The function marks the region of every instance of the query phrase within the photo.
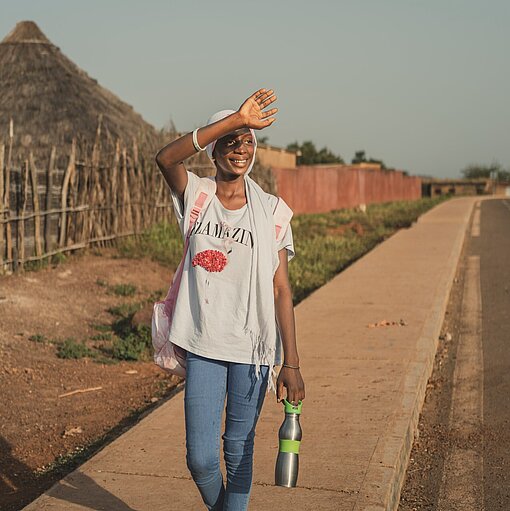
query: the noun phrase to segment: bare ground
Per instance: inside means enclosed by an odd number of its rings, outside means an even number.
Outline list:
[[[58,266],[19,275],[0,276],[0,438],[0,510],[15,511],[32,500],[77,463],[137,420],[141,412],[154,406],[175,387],[177,380],[165,374],[151,362],[121,362],[111,365],[86,358],[77,360],[60,359],[56,355],[58,341],[70,337],[94,345],[90,338],[98,333],[93,324],[112,324],[113,316],[106,311],[111,306],[144,300],[152,293],[164,290],[170,281],[171,275],[168,269],[148,260],[115,259],[113,251],[106,251],[99,255],[88,254],[73,257]],[[120,297],[112,293],[104,283],[110,285],[131,283],[138,289],[134,297]],[[102,387],[96,390],[60,397],[70,391]],[[34,342],[28,338],[36,334],[44,337],[47,342]]]

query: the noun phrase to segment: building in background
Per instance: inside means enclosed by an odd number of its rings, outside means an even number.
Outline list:
[[[490,179],[451,179],[429,178],[422,178],[422,197],[435,197],[443,195],[457,195],[461,196],[472,195],[481,195],[493,193],[491,181]]]
[[[297,155],[295,152],[282,148],[277,147],[264,143],[258,143],[257,148],[257,159],[261,165],[268,167],[297,168]]]

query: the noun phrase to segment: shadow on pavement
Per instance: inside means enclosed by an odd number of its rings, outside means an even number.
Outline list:
[[[120,499],[99,485],[90,477],[80,472],[75,472],[67,477],[67,480],[62,480],[53,487],[47,494],[54,498],[70,502],[98,511],[138,511],[128,505]]]
[[[27,465],[13,456],[11,444],[4,438],[0,436],[0,510],[5,511],[13,511],[21,509],[35,499],[47,488],[51,485],[51,476],[45,476],[36,477],[33,470]],[[91,478],[79,472],[68,475],[67,480],[62,480],[47,493],[55,498],[80,505],[96,511],[137,511],[103,488]]]

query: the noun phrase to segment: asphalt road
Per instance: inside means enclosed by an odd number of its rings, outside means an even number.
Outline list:
[[[483,391],[483,488],[485,510],[510,510],[510,197],[502,200],[482,201],[481,208],[480,237],[478,241],[472,240],[471,251],[480,255],[480,270],[482,313],[482,329],[484,376]]]

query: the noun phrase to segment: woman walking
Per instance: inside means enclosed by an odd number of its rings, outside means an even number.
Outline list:
[[[290,223],[277,239],[273,214],[279,199],[263,191],[248,175],[253,167],[257,144],[254,130],[264,129],[275,121],[276,108],[267,109],[277,99],[272,90],[260,89],[247,99],[237,111],[222,111],[212,116],[207,125],[170,143],[158,152],[156,161],[171,191],[174,208],[182,233],[186,236],[192,210],[200,191],[200,178],[186,169],[182,161],[204,149],[216,166],[215,195],[201,212],[189,234],[189,248],[184,262],[182,278],[174,310],[169,340],[186,355],[185,409],[187,464],[208,510],[238,511],[247,510],[252,481],[253,445],[256,425],[268,386],[275,391],[279,402],[285,395],[290,402],[296,403],[305,397],[296,344],[292,296],[288,276],[288,262],[294,254]],[[226,399],[226,413],[223,446],[227,474],[225,485],[220,468],[221,419]],[[275,387],[273,379],[273,367],[282,364]],[[280,353],[283,346],[283,362]]]

